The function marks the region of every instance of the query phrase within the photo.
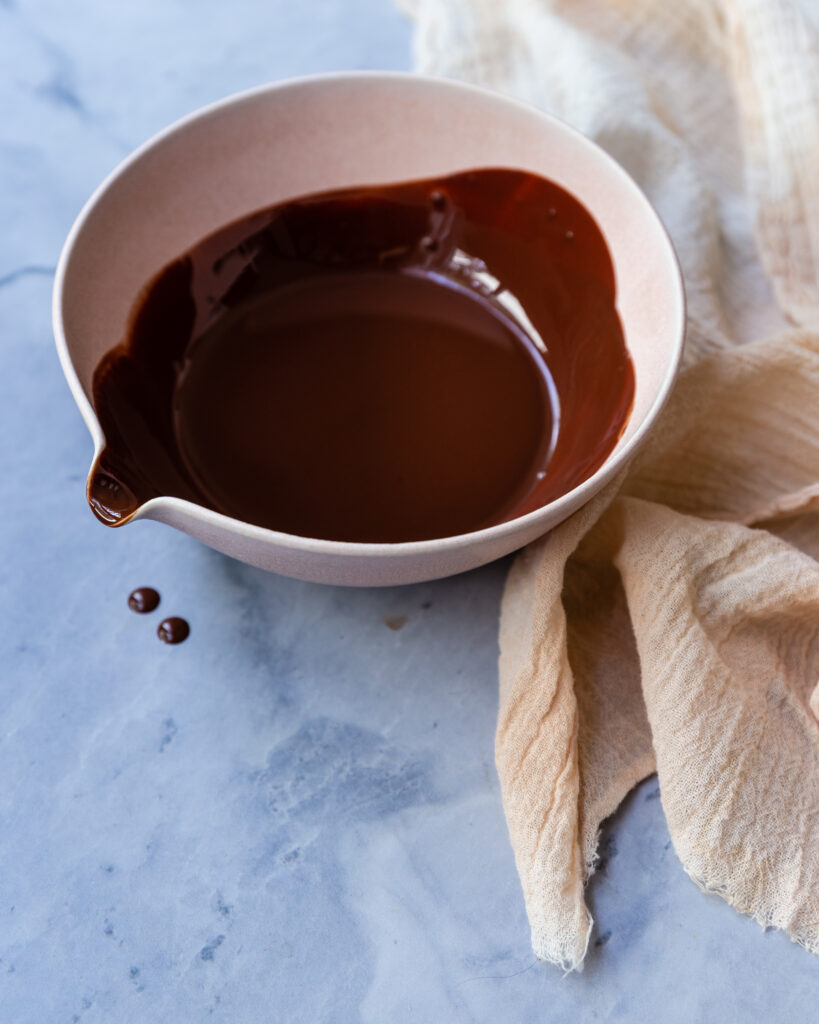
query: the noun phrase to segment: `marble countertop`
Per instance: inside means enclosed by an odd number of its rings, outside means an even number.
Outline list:
[[[81,204],[106,172],[147,136],[202,104],[252,85],[295,74],[340,68],[409,67],[410,27],[386,0],[235,0],[118,0],[0,0],[0,412],[0,546],[0,1022],[11,1024],[167,1022],[531,1022],[538,1021],[787,1022],[808,1020],[817,992],[817,962],[779,933],[767,933],[688,881],[670,846],[654,779],[640,786],[604,830],[605,863],[590,886],[596,925],[585,972],[567,977],[534,961],[493,765],[498,604],[507,562],[439,583],[389,590],[349,591],[298,583],[242,566],[163,526],[148,523],[107,531],[91,517],[82,492],[92,446],[58,367],[50,329],[50,289],[59,248]],[[192,637],[176,649],[156,640],[157,616],[137,617],[125,607],[129,590],[145,583],[161,590],[163,611],[188,617]]]

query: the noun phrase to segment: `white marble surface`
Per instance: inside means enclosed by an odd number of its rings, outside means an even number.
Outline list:
[[[817,962],[780,934],[765,932],[689,882],[670,848],[654,780],[640,787],[606,829],[607,864],[590,887],[596,928],[586,972],[566,978],[533,960],[492,761],[496,674],[496,619],[505,563],[441,583],[385,591],[343,591],[287,581],[242,566],[150,522],[108,532],[93,520],[82,494],[91,445],[56,364],[49,324],[50,279],[62,240],[87,193],[128,150],[171,120],[215,98],[270,79],[330,68],[408,67],[410,28],[385,0],[238,0],[230,5],[212,0],[0,0],[0,481],[0,1020],[5,1024],[169,1022],[422,1022],[647,1021],[656,1022],[809,1021],[816,1012]],[[130,589],[154,584],[163,594],[162,611],[188,616],[193,634],[181,648],[164,647],[154,636],[158,616],[137,617],[124,606]],[[384,621],[406,617],[397,631]]]

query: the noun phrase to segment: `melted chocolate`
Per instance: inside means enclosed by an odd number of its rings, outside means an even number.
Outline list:
[[[160,595],[156,590],[150,587],[142,587],[134,590],[128,597],[128,607],[133,611],[142,614],[151,612],[157,608],[160,602]]]
[[[531,511],[579,484],[601,465],[623,431],[634,397],[634,375],[615,308],[615,276],[605,240],[589,212],[566,191],[539,176],[514,170],[484,169],[431,180],[310,195],[258,212],[213,233],[157,275],[136,304],[127,338],[96,367],[92,397],[107,441],[89,480],[88,501],[101,521],[119,526],[151,497],[173,494],[244,521],[293,534],[344,541],[396,542],[448,536],[489,526]]]
[[[177,644],[182,642],[189,636],[190,630],[189,623],[184,619],[176,616],[164,619],[158,627],[157,632],[159,639],[168,644]]]

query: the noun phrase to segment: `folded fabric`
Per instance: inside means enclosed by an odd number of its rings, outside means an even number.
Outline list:
[[[674,849],[691,878],[764,925],[782,928],[814,953],[819,952],[819,564],[819,172],[819,13],[809,0],[561,0],[404,0],[417,20],[417,69],[485,84],[558,114],[596,140],[630,171],[662,215],[680,256],[690,308],[684,370],[649,444],[622,477],[560,527],[521,553],[509,574],[501,612],[500,703],[495,752],[506,814],[538,956],[571,969],[582,965],[592,927],[582,888],[594,868],[599,827],[637,781],[656,770]]]

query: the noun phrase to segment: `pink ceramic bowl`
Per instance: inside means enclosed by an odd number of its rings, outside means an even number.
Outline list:
[[[107,178],[82,210],[65,244],[56,275],[53,306],[54,331],[62,367],[99,453],[104,439],[90,399],[93,372],[102,355],[123,338],[130,309],[144,284],[162,267],[208,233],[253,210],[309,191],[431,177],[483,166],[505,166],[529,170],[550,178],[578,197],[593,214],[606,237],[615,267],[618,309],[635,369],[636,395],[628,427],[604,465],[583,484],[530,514],[478,532],[421,542],[390,544],[341,543],[289,535],[253,526],[172,496],[146,502],[133,517],[163,521],[234,557],[265,569],[306,580],[347,585],[394,585],[441,577],[478,567],[527,544],[565,519],[598,492],[634,454],[655,422],[674,382],[683,343],[684,295],[675,253],[658,217],[636,185],[614,161],[584,137],[554,118],[495,94],[470,86],[405,74],[347,73],[311,77],[267,86],[221,101],[180,121],[138,149]]]

